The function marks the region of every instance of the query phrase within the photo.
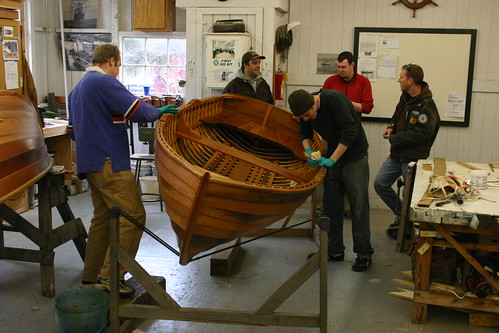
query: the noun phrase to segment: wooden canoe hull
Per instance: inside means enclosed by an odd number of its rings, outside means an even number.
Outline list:
[[[0,92],[0,204],[20,193],[38,180],[50,170],[51,166],[51,160],[46,147],[38,115],[31,102],[23,96],[16,93],[8,92]]]
[[[278,161],[273,161],[273,157],[262,159],[268,151],[263,148],[263,153],[255,150],[257,156],[251,157],[250,151],[240,153],[224,136],[228,134],[212,129],[199,119],[211,119],[218,112],[229,112],[229,108],[237,109],[239,113],[244,108],[253,112],[257,123],[264,120],[265,129],[257,129],[274,135],[271,125],[281,131],[278,136],[288,144],[291,138],[296,141],[289,145],[301,144],[299,139],[298,124],[288,112],[259,101],[232,95],[222,95],[202,100],[196,100],[183,107],[179,115],[163,117],[156,129],[155,162],[157,168],[161,194],[178,240],[178,244],[181,253],[180,262],[184,266],[197,254],[234,239],[251,234],[289,215],[307,199],[318,184],[322,181],[324,170],[319,168],[311,169],[304,158],[298,158],[288,149]],[[277,145],[268,149],[281,155]],[[256,169],[251,163],[252,157],[257,165],[263,166]],[[320,149],[320,141],[316,138],[316,146]],[[243,125],[246,135],[248,126]],[[182,123],[188,126],[182,129]],[[242,150],[248,149],[242,144]],[[293,180],[287,179],[288,174]]]

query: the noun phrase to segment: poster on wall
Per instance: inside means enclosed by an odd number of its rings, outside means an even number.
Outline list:
[[[214,34],[206,36],[207,42],[207,48],[206,52],[207,62],[207,87],[216,87],[221,88],[225,87],[227,83],[236,77],[239,68],[242,55],[249,49],[248,44],[249,40],[247,34]]]
[[[212,64],[211,81],[215,83],[227,83],[235,77],[234,69],[235,70],[234,65],[236,60],[235,57],[236,50],[235,46],[236,42],[235,40],[212,40],[211,47],[212,60]]]
[[[18,48],[18,41],[16,40],[3,40],[2,45],[3,43],[3,59],[6,60],[17,60],[19,59]]]
[[[100,34],[69,33],[64,35],[65,42],[64,42],[66,58],[66,69],[69,71],[85,71],[86,68],[92,65],[93,52],[97,46],[103,43],[111,43],[111,34],[106,33]]]
[[[98,8],[99,0],[65,0],[63,3],[63,10],[64,28],[97,28]]]

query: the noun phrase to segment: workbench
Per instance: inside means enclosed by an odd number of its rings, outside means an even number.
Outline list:
[[[493,186],[499,178],[499,170],[494,170],[486,164],[455,162],[445,161],[446,174],[452,174],[463,179],[470,179],[470,168],[478,168],[489,171],[488,181],[490,185],[485,189],[480,191],[481,199],[474,201],[465,201],[461,205],[454,200],[441,206],[430,206],[425,209],[420,206],[420,200],[424,195],[430,183],[429,180],[435,167],[433,160],[419,160],[416,166],[413,192],[410,207],[410,220],[415,226],[419,225],[419,235],[413,256],[415,264],[414,275],[414,293],[412,322],[420,324],[426,324],[428,305],[435,305],[472,312],[476,311],[499,314],[499,298],[496,293],[480,299],[474,295],[470,295],[461,299],[449,292],[444,290],[438,291],[430,290],[430,278],[432,259],[433,247],[453,248],[488,281],[497,294],[499,290],[499,280],[494,279],[490,273],[480,264],[472,254],[478,251],[493,252],[499,252],[499,187]],[[458,235],[474,235],[475,238],[488,240],[468,243],[460,241]]]

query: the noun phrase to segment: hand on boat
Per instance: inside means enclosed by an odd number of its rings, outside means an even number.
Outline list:
[[[180,111],[176,108],[175,109],[175,105],[171,104],[163,107],[158,108],[160,117],[164,114],[166,113],[171,114],[176,114]]]
[[[314,160],[310,158],[307,158],[307,161],[308,163],[312,168],[317,166],[318,164],[318,160]]]
[[[320,157],[317,161],[316,160],[318,166],[323,167],[332,167],[335,163],[335,161],[329,158]]]

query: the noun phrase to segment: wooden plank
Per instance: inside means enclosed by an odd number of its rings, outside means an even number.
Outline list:
[[[493,300],[486,298],[481,298],[465,297],[457,301],[456,295],[450,294],[443,294],[420,290],[415,290],[414,295],[414,302],[440,306],[457,309],[477,311],[499,313],[499,303],[497,300]]]
[[[402,290],[404,291],[390,292],[388,293],[389,295],[400,298],[413,301],[414,295],[414,291],[410,290]]]
[[[477,167],[474,166],[468,163],[460,161],[457,161],[457,165],[458,164],[467,168],[471,170],[482,170],[481,168]]]
[[[137,281],[132,277],[126,281],[126,284],[134,288],[135,292],[132,298],[120,298],[120,305],[131,304],[151,304],[155,305],[157,304],[144,287]],[[138,324],[139,320],[135,318],[126,318],[121,320],[120,333],[128,333],[133,331]],[[161,287],[166,290],[166,281],[164,277],[160,276],[151,276],[151,278],[157,282]]]
[[[499,316],[498,314],[488,313],[470,313],[469,316],[469,325],[471,326],[492,327],[499,327]]]
[[[465,248],[450,235],[441,225],[437,224],[431,224],[460,254],[476,269],[492,286],[495,290],[499,290],[499,282],[493,278],[473,256],[467,252]]]
[[[0,9],[0,18],[5,19],[19,20],[19,12],[16,10],[1,8]]]
[[[396,283],[410,288],[414,288],[414,282],[412,281],[405,280],[394,278],[391,280]]]
[[[214,250],[219,250],[226,247],[231,246],[235,246],[224,251],[213,254],[210,259],[210,276],[222,276],[230,274],[238,256],[240,253],[241,247],[239,246],[241,239],[239,238],[229,243],[221,245]]]
[[[441,176],[445,175],[446,171],[446,166],[445,159],[436,157],[434,160],[434,166],[433,175],[436,176]],[[422,199],[418,202],[417,206],[420,207],[428,207],[432,204],[433,199],[428,198],[430,197],[429,195],[431,191],[430,184],[427,189],[423,195]]]

